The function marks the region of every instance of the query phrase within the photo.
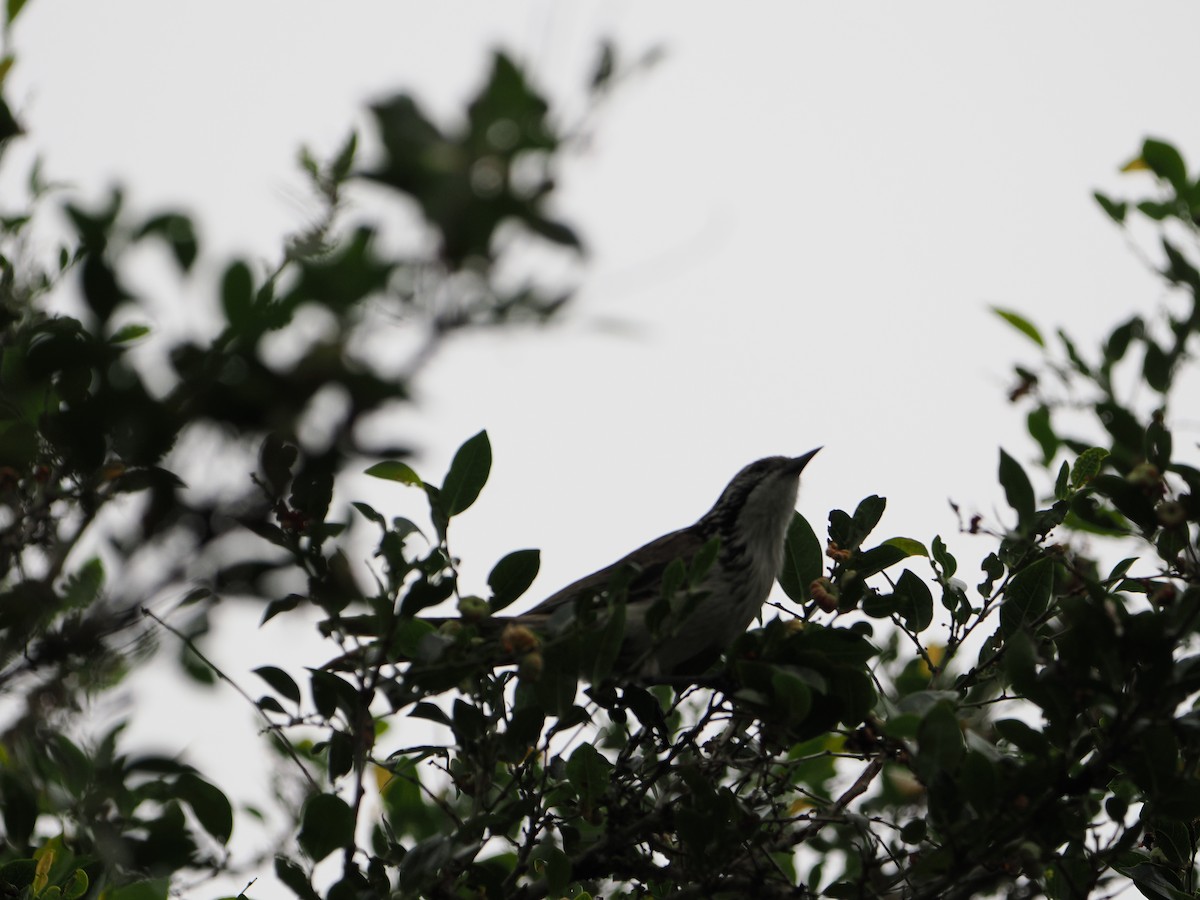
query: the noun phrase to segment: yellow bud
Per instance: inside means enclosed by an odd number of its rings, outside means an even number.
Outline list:
[[[513,656],[518,656],[533,650],[540,646],[540,641],[536,634],[524,625],[508,624],[501,635],[500,641],[505,652]]]

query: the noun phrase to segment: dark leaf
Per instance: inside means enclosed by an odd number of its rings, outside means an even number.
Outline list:
[[[299,704],[301,698],[300,689],[294,680],[282,669],[272,666],[262,666],[252,671],[265,681],[279,694],[294,703]]]
[[[910,631],[919,633],[929,627],[933,618],[933,598],[929,587],[924,581],[909,570],[904,570],[897,581],[894,596],[898,614],[903,618]]]
[[[138,239],[148,236],[155,236],[165,241],[180,269],[185,272],[189,271],[198,254],[198,243],[193,223],[187,216],[176,213],[166,213],[154,217],[146,221],[136,235]]]
[[[301,847],[310,858],[318,862],[337,850],[352,844],[354,840],[354,813],[350,806],[338,796],[330,794],[318,794],[309,798],[303,809],[298,840]]]
[[[583,743],[576,748],[567,762],[566,775],[581,802],[593,807],[604,797],[609,785],[613,765],[589,743]]]
[[[1128,203],[1121,201],[1114,201],[1105,195],[1098,192],[1094,192],[1093,197],[1111,219],[1118,224],[1123,224],[1128,210]]]
[[[501,610],[523,595],[535,579],[540,567],[540,551],[536,549],[525,549],[509,553],[495,565],[488,577],[488,583],[492,593],[490,605],[493,612]]]
[[[254,295],[253,278],[249,268],[244,262],[236,261],[229,265],[223,276],[221,289],[222,305],[229,326],[236,332],[242,332],[252,324]]]
[[[778,577],[779,582],[785,593],[794,603],[803,604],[807,602],[810,584],[822,575],[823,569],[822,547],[815,533],[807,521],[800,513],[796,512],[789,526],[785,543],[783,567]]]
[[[1031,523],[1036,509],[1036,502],[1033,487],[1022,467],[1018,462],[1001,449],[1000,453],[999,480],[1005,492],[1008,503],[1017,513],[1019,526],[1023,527]]]
[[[175,787],[178,797],[188,804],[205,831],[220,843],[226,844],[231,836],[233,825],[233,812],[231,804],[225,794],[213,785],[195,774],[185,773],[176,782]]]
[[[1015,574],[1007,585],[1000,611],[1000,631],[1006,636],[1029,627],[1041,617],[1048,609],[1054,585],[1054,564],[1050,558],[1041,558]]]
[[[1188,185],[1186,166],[1180,153],[1174,146],[1163,141],[1148,138],[1143,144],[1141,159],[1156,176],[1166,181],[1181,195],[1187,193]]]
[[[481,431],[463,444],[456,453],[441,489],[441,506],[448,518],[458,515],[474,503],[487,480],[492,462],[492,452],[486,431]]]

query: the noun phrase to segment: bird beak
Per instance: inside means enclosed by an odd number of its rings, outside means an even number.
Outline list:
[[[800,456],[796,457],[791,460],[791,470],[798,476],[808,463],[822,448],[818,447]]]

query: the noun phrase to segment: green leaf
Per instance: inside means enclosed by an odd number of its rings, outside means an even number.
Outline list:
[[[1035,326],[1022,316],[1015,312],[998,307],[992,306],[991,311],[1027,337],[1040,347],[1045,347],[1045,341]]]
[[[853,524],[860,541],[866,538],[879,522],[886,507],[886,499],[876,495],[872,495],[863,499],[856,508],[853,517]]]
[[[903,537],[894,537],[883,542],[883,546],[893,547],[905,553],[907,557],[918,556],[929,557],[929,552],[921,542],[911,538]]]
[[[421,487],[423,482],[413,469],[403,462],[392,460],[385,460],[371,466],[365,470],[364,474],[381,479],[393,481],[412,486]]]
[[[913,633],[919,633],[929,627],[933,618],[933,598],[929,587],[922,579],[909,570],[905,570],[901,574],[897,582],[894,594],[898,614],[904,619],[907,626]]]
[[[619,654],[624,639],[627,609],[625,600],[626,592],[621,592],[620,597],[611,603],[611,611],[599,636],[591,679],[593,683],[602,683],[610,674]]]
[[[857,572],[859,577],[864,579],[878,573],[907,558],[911,555],[906,549],[887,543],[856,554],[851,563],[852,568]]]
[[[25,5],[28,0],[6,0],[6,8],[7,22],[11,25],[15,20]]]
[[[802,515],[796,511],[789,526],[785,542],[783,567],[778,577],[779,582],[786,595],[796,604],[804,604],[808,599],[809,587],[813,581],[821,576],[823,571],[823,561],[821,544],[812,528]]]
[[[955,770],[962,759],[965,751],[965,744],[955,709],[949,702],[941,701],[933,706],[922,720],[917,733],[919,751],[917,759],[917,770],[927,777],[939,772]]]
[[[252,670],[279,694],[294,703],[299,704],[301,697],[300,689],[294,680],[282,669],[272,666],[264,666]]]
[[[1098,475],[1105,460],[1109,456],[1109,452],[1103,448],[1093,447],[1085,451],[1079,456],[1071,470],[1071,488],[1077,490],[1092,480]]]
[[[942,577],[948,579],[952,577],[957,570],[957,561],[954,556],[950,554],[946,545],[939,535],[934,537],[931,546],[932,558],[940,568]]]
[[[357,134],[352,131],[349,135],[330,166],[330,174],[333,181],[338,182],[344,181],[348,177],[357,152]]]
[[[1141,159],[1156,176],[1168,182],[1181,196],[1189,188],[1185,161],[1177,149],[1169,143],[1153,139],[1147,139],[1143,144]]]
[[[1044,404],[1030,411],[1027,417],[1027,429],[1029,433],[1039,445],[1043,454],[1042,464],[1048,466],[1057,452],[1060,442],[1052,427],[1050,410]]]
[[[1133,881],[1143,896],[1152,900],[1192,900],[1194,894],[1180,889],[1170,882],[1166,870],[1150,862],[1130,866],[1114,866],[1115,870]]]
[[[175,786],[178,796],[190,806],[197,819],[206,832],[222,844],[227,843],[231,835],[233,826],[233,813],[231,804],[225,794],[212,784],[191,773],[186,773],[178,778]]]
[[[319,895],[312,887],[308,877],[301,866],[283,856],[276,856],[274,863],[275,876],[300,900],[319,900]]]
[[[165,878],[137,881],[117,887],[110,887],[104,891],[105,900],[168,900],[169,879]]]
[[[1170,465],[1173,448],[1173,442],[1171,433],[1161,421],[1153,420],[1146,430],[1146,446],[1145,453],[1147,461],[1164,470]]]
[[[192,221],[186,216],[176,213],[166,213],[154,217],[145,222],[135,237],[139,239],[149,236],[156,236],[165,241],[181,271],[186,272],[190,270],[198,255],[198,242]]]
[[[353,809],[343,800],[334,794],[318,794],[309,798],[303,808],[298,839],[301,847],[314,862],[319,862],[335,851],[353,844],[355,819]]]
[[[118,329],[109,339],[109,344],[121,344],[131,342],[149,334],[151,330],[149,326],[142,324],[128,324]]]
[[[501,610],[523,595],[535,579],[540,567],[540,551],[536,549],[525,549],[509,553],[494,566],[488,577],[488,584],[492,591],[490,605],[493,612]]]
[[[75,869],[70,878],[62,887],[62,894],[63,900],[77,900],[85,894],[89,887],[89,880],[87,874],[81,869]]]
[[[462,445],[456,453],[441,489],[441,505],[448,519],[459,514],[474,503],[487,480],[492,462],[492,451],[486,431],[481,431]]]
[[[1154,390],[1164,394],[1169,391],[1172,383],[1173,369],[1171,358],[1158,344],[1150,340],[1146,340],[1143,364],[1143,376],[1147,384]]]
[[[1127,214],[1128,208],[1128,204],[1123,201],[1115,201],[1103,194],[1095,192],[1093,197],[1109,217],[1118,224],[1123,224]]]
[[[776,669],[772,674],[771,683],[773,694],[772,712],[781,714],[786,722],[795,723],[803,721],[811,709],[812,703],[811,689],[799,676],[782,669]]]
[[[436,582],[431,582],[424,577],[414,582],[409,587],[401,604],[401,616],[412,616],[447,599],[453,594],[455,583],[453,577],[445,577]]]
[[[1035,495],[1032,485],[1020,464],[1002,449],[1000,449],[999,480],[1005,492],[1008,503],[1017,513],[1019,526],[1025,526],[1031,522],[1036,511]]]
[[[1070,477],[1070,465],[1064,460],[1060,467],[1056,480],[1054,493],[1055,499],[1060,501],[1069,499],[1071,494]]]
[[[612,764],[589,743],[582,743],[571,755],[566,765],[566,776],[582,803],[594,807],[604,796],[608,788],[611,776]]]
[[[249,326],[252,320],[253,298],[253,279],[250,269],[244,262],[236,261],[227,268],[223,276],[221,292],[223,309],[229,325],[236,331],[240,331]]]
[[[547,840],[535,848],[530,858],[535,861],[535,870],[545,878],[547,895],[553,897],[567,897],[566,888],[570,881],[572,869],[571,858],[551,841]]]
[[[105,573],[103,565],[99,558],[94,557],[85,563],[67,579],[63,594],[64,607],[71,609],[80,609],[91,605],[99,596],[105,582]]]
[[[1000,633],[1006,637],[1031,625],[1047,611],[1053,590],[1054,578],[1054,562],[1048,558],[1042,558],[1016,573],[1008,584],[1000,611]]]

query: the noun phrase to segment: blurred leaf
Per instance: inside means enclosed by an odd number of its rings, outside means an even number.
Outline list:
[[[1118,224],[1123,224],[1128,210],[1128,204],[1124,202],[1113,201],[1105,195],[1098,192],[1094,192],[1093,197],[1111,219]]]
[[[148,326],[140,324],[131,324],[120,327],[109,339],[110,344],[119,344],[128,343],[136,340],[149,334],[151,330]]]
[[[1178,150],[1170,144],[1160,140],[1148,139],[1143,143],[1141,160],[1156,176],[1168,182],[1181,196],[1187,191],[1188,185],[1186,166],[1182,157]]]
[[[776,669],[771,676],[771,684],[773,691],[773,712],[782,716],[785,722],[792,723],[800,722],[808,716],[812,706],[812,694],[808,685],[794,673],[781,669]]]
[[[808,600],[809,585],[823,574],[823,556],[820,542],[807,520],[796,511],[789,525],[785,542],[783,567],[778,577],[779,582],[785,593],[794,603],[803,604]]]
[[[275,856],[274,869],[276,877],[300,900],[320,900],[319,895],[312,887],[308,877],[300,866],[283,856]]]
[[[492,452],[486,431],[481,431],[462,445],[456,453],[441,489],[442,506],[448,518],[460,514],[474,503],[487,480],[492,462]]]
[[[6,0],[6,10],[7,22],[11,25],[16,19],[26,4],[26,0]]]
[[[1047,466],[1052,462],[1059,446],[1059,440],[1052,427],[1050,409],[1043,404],[1030,411],[1027,417],[1027,429],[1029,433],[1039,445],[1042,451],[1042,463]]]
[[[1145,355],[1143,363],[1143,376],[1147,384],[1153,389],[1164,394],[1170,389],[1172,380],[1172,364],[1170,356],[1153,341],[1147,340],[1145,344]]]
[[[80,609],[88,607],[99,598],[105,579],[104,566],[99,558],[93,557],[68,577],[63,590],[64,607],[71,609]]]
[[[1131,866],[1115,866],[1114,868],[1133,882],[1143,896],[1152,900],[1190,900],[1194,897],[1193,893],[1181,889],[1173,884],[1166,871],[1158,865],[1147,862]]]
[[[962,732],[955,709],[950,703],[943,701],[935,704],[922,719],[917,734],[919,749],[917,760],[917,769],[928,777],[938,772],[955,770],[964,756],[965,746]]]
[[[394,266],[377,255],[374,250],[375,233],[370,227],[360,226],[331,252],[314,259],[304,259],[301,268],[303,274],[285,302],[318,302],[322,307],[338,312],[344,312],[366,298],[383,290],[391,277]]]
[[[582,804],[593,807],[602,800],[608,788],[613,765],[589,743],[584,742],[577,747],[572,753],[566,765],[566,775]]]
[[[619,655],[624,638],[627,612],[624,591],[621,596],[610,604],[610,612],[596,641],[595,659],[591,674],[592,683],[603,683],[610,673]],[[652,628],[656,627],[647,616],[647,624]]]
[[[1040,347],[1045,347],[1045,341],[1034,325],[1016,312],[998,307],[991,307],[991,311],[1027,337]]]
[[[1095,409],[1099,421],[1114,439],[1114,452],[1119,449],[1125,451],[1125,455],[1132,457],[1139,455],[1142,451],[1145,439],[1145,431],[1134,415],[1127,409],[1115,403],[1106,401],[1096,404]]]
[[[119,886],[113,886],[106,889],[104,893],[105,900],[168,900],[169,892],[169,881],[166,877],[157,879],[137,881]]]
[[[1145,453],[1147,461],[1156,466],[1161,470],[1166,470],[1171,463],[1173,448],[1172,434],[1160,420],[1156,419],[1151,422],[1146,431],[1146,446]]]
[[[330,172],[332,179],[336,182],[340,182],[346,179],[350,173],[357,151],[357,134],[352,131],[348,136],[330,166]]]
[[[311,859],[317,863],[337,850],[352,844],[354,839],[354,812],[344,800],[334,794],[318,794],[309,798],[304,805],[298,839],[300,846]]]
[[[175,787],[178,796],[188,804],[205,831],[221,844],[226,844],[231,836],[233,825],[233,813],[231,804],[223,792],[210,783],[192,773],[185,773],[178,778]]]
[[[253,278],[249,268],[244,262],[237,261],[230,264],[223,275],[221,292],[222,306],[229,326],[236,332],[242,332],[251,325],[253,318]]]
[[[166,213],[153,217],[145,222],[134,237],[141,239],[151,235],[165,241],[180,269],[185,273],[190,270],[198,254],[198,242],[192,221],[186,216],[176,213]]]
[[[601,42],[600,52],[590,82],[590,87],[594,90],[601,89],[607,86],[615,71],[615,63],[616,53],[615,48],[611,40],[605,40]]]

